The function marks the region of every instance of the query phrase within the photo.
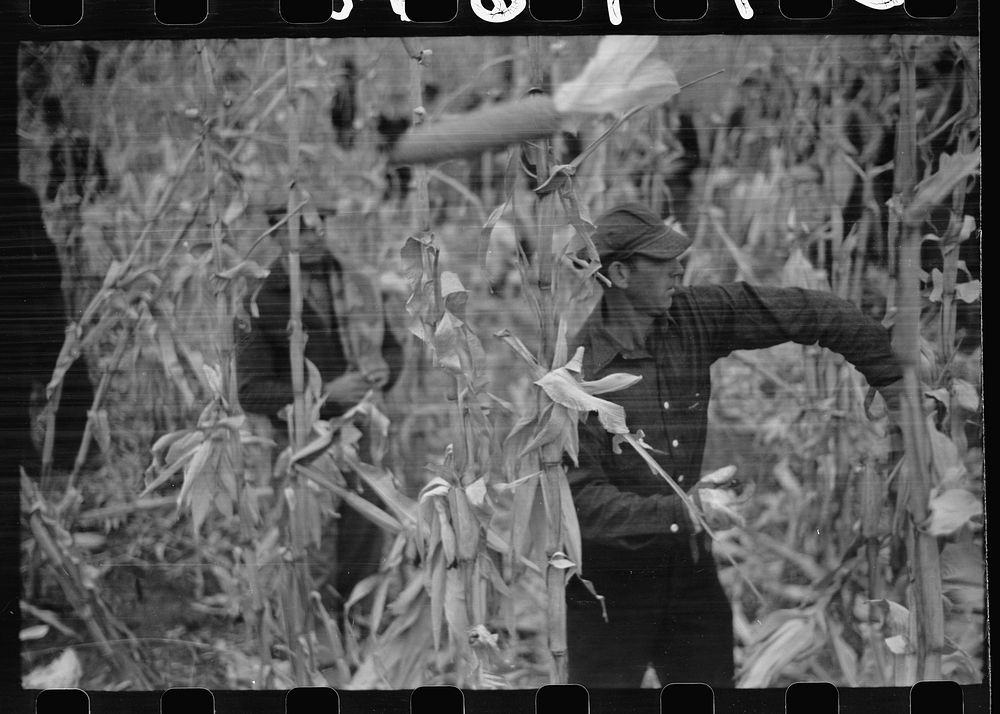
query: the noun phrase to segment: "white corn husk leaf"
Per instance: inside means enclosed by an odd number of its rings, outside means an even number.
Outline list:
[[[931,497],[928,504],[930,512],[926,521],[922,526],[929,534],[936,537],[949,535],[968,525],[974,528],[982,527],[978,521],[983,517],[983,507],[982,500],[974,494],[963,488],[946,488],[936,487],[931,493]]]
[[[76,653],[72,648],[68,648],[57,658],[50,663],[36,668],[22,678],[22,688],[32,690],[42,690],[52,688],[73,688],[78,686],[82,675],[82,665]]]
[[[741,688],[757,688],[766,687],[790,665],[808,658],[817,650],[824,646],[826,635],[820,613],[813,611],[800,612],[786,610],[772,612],[761,631],[767,633],[751,645],[746,668],[741,675],[737,686]],[[773,622],[780,622],[776,627]]]
[[[597,412],[601,424],[608,431],[615,434],[627,434],[629,430],[626,424],[624,408],[617,404],[600,398],[593,395],[629,388],[642,378],[628,374],[613,374],[594,381],[587,381],[580,379],[584,349],[579,347],[572,358],[563,366],[552,370],[533,382],[541,388],[552,401],[574,412]]]
[[[680,88],[673,70],[662,60],[649,57],[658,44],[657,36],[611,36],[602,39],[595,54],[577,77],[561,85],[554,94],[553,98],[557,111],[563,114],[618,114],[640,106],[664,103],[678,93]]]

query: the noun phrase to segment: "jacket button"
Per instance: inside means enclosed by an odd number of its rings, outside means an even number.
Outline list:
[[[683,475],[679,475],[678,477],[678,481],[679,483],[683,483],[685,479],[685,476]]]
[[[679,527],[678,524],[674,523],[672,524],[671,524],[669,528],[670,532],[675,534],[679,531]]]
[[[668,401],[664,401],[663,404],[663,406],[664,410],[668,410],[670,406]]]
[[[679,446],[679,441],[676,439],[674,439],[671,443],[674,448],[675,446],[675,448]]]

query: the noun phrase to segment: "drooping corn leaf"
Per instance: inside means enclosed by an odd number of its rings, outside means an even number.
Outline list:
[[[621,113],[638,106],[662,104],[678,93],[680,88],[672,69],[662,60],[650,57],[659,42],[657,36],[610,36],[602,39],[596,51],[579,75],[559,86],[553,96],[557,110],[565,114],[596,114]]]
[[[577,412],[596,412],[601,425],[610,433],[623,434],[630,432],[625,420],[625,410],[618,404],[596,397],[589,390],[589,383],[579,381],[573,377],[567,368],[560,368],[551,372],[534,382],[555,402]],[[641,378],[635,377],[630,379],[615,380],[619,383],[633,384]],[[577,428],[574,419],[573,428]]]
[[[935,489],[932,493],[928,505],[930,512],[926,521],[922,526],[928,533],[934,536],[947,536],[966,526],[981,527],[980,521],[983,515],[983,507],[982,500],[974,494],[964,488]]]

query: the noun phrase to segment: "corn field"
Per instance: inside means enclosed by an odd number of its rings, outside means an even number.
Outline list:
[[[588,568],[566,475],[575,454],[579,418],[591,411],[641,453],[613,400],[628,378],[586,383],[572,340],[604,288],[595,269],[575,256],[593,251],[591,220],[614,204],[638,200],[691,236],[684,283],[745,282],[829,290],[891,327],[906,386],[898,434],[855,368],[821,347],[793,345],[735,353],[714,365],[706,471],[732,464],[755,487],[741,526],[716,533],[712,547],[731,602],[739,688],[824,680],[842,686],[905,686],[926,678],[981,683],[985,656],[979,165],[980,109],[978,40],[940,37],[727,37],[654,39],[644,61],[665,69],[652,81],[626,55],[593,64],[600,37],[348,39],[23,44],[21,48],[21,179],[43,196],[43,218],[62,265],[71,328],[35,414],[42,468],[21,471],[22,670],[27,688],[152,689],[179,686],[258,690],[313,685],[360,689],[406,689],[429,683],[491,689],[528,688],[566,680],[565,585]],[[371,304],[380,303],[387,332],[404,347],[404,367],[390,390],[370,393],[337,418],[320,418],[323,380],[303,353],[301,227],[321,228],[345,272],[351,361],[363,365]],[[389,161],[399,134],[538,91],[551,94],[585,73],[618,77],[622,90],[585,92],[593,104],[545,137],[409,168]],[[288,340],[295,399],[286,411],[287,434],[276,435],[239,404],[238,327],[252,318],[260,285],[280,264],[293,288]],[[348,593],[329,584],[330,537],[345,508],[355,510],[385,535],[381,558]],[[54,468],[46,420],[57,405],[62,377],[77,359],[86,365],[96,390],[71,468]],[[86,138],[87,150],[52,191],[52,145]],[[287,218],[268,223],[274,206]]]

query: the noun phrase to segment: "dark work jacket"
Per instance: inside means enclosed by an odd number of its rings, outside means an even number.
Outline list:
[[[277,426],[277,413],[293,400],[288,328],[291,301],[289,278],[283,267],[274,267],[257,297],[259,317],[251,320],[249,332],[237,328],[239,395],[244,411],[269,416]],[[307,299],[303,301],[303,329],[306,335],[305,357],[317,367],[325,384],[352,369],[344,350],[335,310],[331,299],[325,321]],[[403,363],[403,349],[386,324],[382,352],[390,370],[390,377],[385,389],[390,388],[400,373]],[[330,418],[341,414],[352,405],[326,402],[320,414],[321,418]],[[321,269],[314,272],[314,279],[328,281],[330,272],[338,269],[332,259]],[[373,315],[372,319],[384,320],[384,315]]]
[[[874,387],[886,386],[902,377],[887,331],[848,302],[821,291],[759,287],[737,284],[690,287],[677,292],[667,316],[656,320],[648,333],[644,350],[624,354],[612,327],[613,315],[604,315],[602,302],[582,329],[576,342],[584,347],[584,378],[595,379],[618,372],[641,375],[642,379],[628,389],[603,396],[623,406],[631,433],[642,430],[656,460],[682,487],[689,489],[700,477],[707,430],[711,364],[735,350],[763,348],[787,342],[822,345],[846,357]],[[694,527],[681,501],[660,476],[654,474],[628,444],[622,445],[620,456],[613,453],[611,439],[592,413],[580,428],[579,468],[571,468],[568,475],[582,531],[585,578],[624,570],[653,572],[664,565],[670,548],[687,547]]]

